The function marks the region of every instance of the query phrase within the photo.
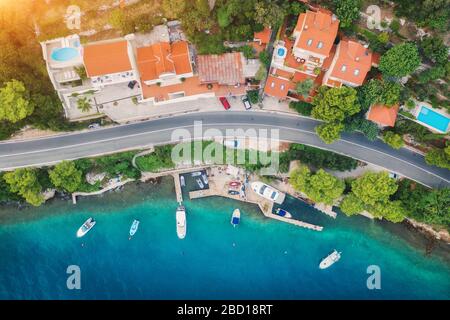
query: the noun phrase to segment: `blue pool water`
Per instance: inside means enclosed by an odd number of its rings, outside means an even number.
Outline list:
[[[285,54],[285,49],[283,48],[278,48],[277,52],[278,56],[283,57]]]
[[[431,109],[424,106],[422,106],[417,118],[420,121],[442,132],[446,132],[450,122],[449,118]]]
[[[60,48],[56,49],[52,52],[51,57],[53,60],[63,62],[71,60],[79,56],[79,52],[77,49],[69,47],[64,47],[66,48]]]
[[[418,235],[398,225],[371,221],[363,217],[348,218],[339,214],[336,221],[289,197],[285,208],[294,215],[312,222],[321,223],[325,228],[323,232],[315,232],[266,218],[260,214],[255,206],[217,197],[186,202],[187,214],[187,236],[183,241],[176,237],[174,186],[169,179],[158,185],[127,185],[124,191],[116,193],[112,192],[98,198],[81,198],[76,206],[67,201],[53,201],[42,208],[19,209],[0,207],[0,298],[26,299],[108,299],[119,298],[126,299],[163,298],[184,299],[239,298],[304,299],[311,298],[334,299],[360,298],[365,299],[407,298],[450,299],[450,275],[448,251],[437,247],[432,255],[424,256],[425,243],[418,240]],[[378,265],[381,269],[381,290],[368,290],[366,286],[367,275],[366,270],[369,265]],[[66,286],[68,265],[78,265],[81,270],[81,290],[68,290]],[[327,270],[318,270],[318,261],[335,248],[343,252],[341,260]],[[75,237],[76,230],[91,215],[98,221],[96,225],[82,240]],[[232,212],[235,207],[241,208],[241,222],[235,229],[229,224]],[[135,217],[141,221],[138,231],[132,240],[128,240],[129,227]]]

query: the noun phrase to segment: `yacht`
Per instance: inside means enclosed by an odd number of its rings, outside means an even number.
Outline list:
[[[204,185],[201,179],[199,178],[197,178],[196,181],[199,187],[202,189],[204,188]]]
[[[192,178],[193,177],[196,177],[201,175],[201,172],[199,171],[197,172],[195,172],[191,173]]]
[[[235,209],[233,212],[231,220],[231,223],[233,226],[234,227],[239,224],[240,220],[240,211],[239,209]]]
[[[78,230],[76,234],[78,238],[80,238],[87,234],[94,226],[96,223],[96,222],[92,217],[88,219],[83,223],[83,224]]]
[[[276,213],[278,215],[282,217],[288,218],[292,218],[292,215],[290,213],[283,209],[279,208],[277,208]]]
[[[185,185],[185,179],[183,175],[181,175],[180,178],[180,183],[183,188]]]
[[[184,239],[186,234],[186,218],[185,207],[181,205],[179,205],[176,212],[176,218],[177,234],[180,239]]]
[[[321,269],[325,269],[329,267],[339,260],[341,257],[341,252],[339,252],[336,250],[333,251],[333,252],[326,257],[320,262],[319,267]]]
[[[262,182],[253,182],[251,185],[252,190],[260,196],[266,199],[279,204],[283,203],[283,202],[285,198],[285,194]]]
[[[130,233],[130,235],[129,239],[131,239],[137,231],[139,226],[140,221],[135,219],[132,224],[130,228],[129,235]]]

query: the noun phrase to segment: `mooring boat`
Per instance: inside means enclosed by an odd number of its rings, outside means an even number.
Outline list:
[[[195,172],[191,173],[192,178],[193,177],[200,176],[201,174],[201,172],[199,171],[197,172]]]
[[[186,234],[186,218],[185,207],[181,205],[177,207],[176,215],[177,235],[180,239],[184,239]]]
[[[137,231],[139,226],[140,221],[135,219],[132,224],[130,228],[129,234],[130,234],[129,240],[130,239],[132,238]]]
[[[209,181],[206,173],[204,173],[200,176],[202,177],[204,183],[207,184],[209,183]]]
[[[231,220],[231,223],[233,226],[234,227],[239,224],[240,220],[240,211],[239,209],[235,209],[233,212]]]
[[[320,262],[319,267],[321,269],[325,269],[329,267],[339,260],[341,257],[341,252],[339,252],[336,250],[333,251],[333,252],[326,257]]]
[[[78,238],[80,238],[87,234],[94,226],[96,223],[96,222],[92,217],[88,219],[83,223],[83,224],[78,230],[76,234]]]
[[[196,181],[199,187],[202,189],[204,188],[204,185],[201,179],[199,178],[197,178]]]
[[[184,188],[185,184],[185,180],[184,176],[181,175],[180,178],[180,182],[181,186],[183,186]]]
[[[288,218],[292,218],[292,215],[290,213],[283,209],[279,208],[277,208],[276,213],[278,215],[282,217]]]

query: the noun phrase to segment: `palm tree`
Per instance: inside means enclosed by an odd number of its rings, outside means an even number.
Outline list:
[[[89,102],[87,97],[82,97],[77,100],[77,106],[79,110],[83,112],[87,112],[91,110],[91,106]]]
[[[297,83],[296,88],[296,92],[300,95],[302,95],[304,99],[308,98],[310,92],[313,87],[314,83],[312,79],[307,79],[305,80]]]

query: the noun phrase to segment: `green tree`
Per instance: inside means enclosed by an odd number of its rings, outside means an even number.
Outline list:
[[[286,13],[286,9],[282,6],[279,5],[274,1],[259,0],[259,1],[255,3],[255,14],[254,18],[256,22],[261,24],[267,27],[271,27],[275,29],[275,27],[279,26],[282,22]]]
[[[359,89],[360,97],[361,104],[366,108],[367,108],[374,104],[382,104],[388,106],[392,106],[397,104],[400,100],[401,88],[400,84],[391,81],[375,79],[371,79]]]
[[[372,214],[377,217],[382,217],[394,223],[397,223],[403,221],[407,213],[401,201],[388,201],[383,203],[376,203],[370,210]]]
[[[335,12],[338,17],[340,21],[340,27],[345,28],[352,26],[353,22],[359,19],[359,12],[361,8],[361,0],[334,0],[333,2],[335,6]]]
[[[421,61],[416,45],[409,43],[403,43],[398,45],[397,45],[390,49],[384,54],[380,58],[379,68],[384,75],[395,77],[402,77],[407,75],[413,72],[420,65]]]
[[[264,51],[260,53],[259,56],[260,61],[267,67],[269,67],[271,62],[271,58],[268,53],[267,51]]]
[[[446,70],[444,66],[437,66],[423,71],[418,75],[418,79],[419,83],[423,83],[424,84],[438,79],[441,78],[443,79],[446,75]]]
[[[348,194],[343,200],[340,205],[340,210],[341,208],[342,212],[349,216],[361,213],[365,208],[364,203],[357,196],[352,193]]]
[[[71,193],[76,191],[80,186],[82,182],[82,171],[78,170],[74,162],[64,161],[55,166],[52,170],[49,171],[49,176],[52,183],[55,187],[60,188],[66,191]]]
[[[36,170],[28,168],[22,168],[11,172],[5,173],[3,178],[7,182],[9,186],[11,191],[18,194],[23,197],[26,201],[34,206],[39,206],[45,201],[43,195],[41,194],[42,188],[38,180],[37,174]]]
[[[308,167],[302,165],[291,172],[289,181],[291,185],[297,190],[306,193],[308,186],[311,173]]]
[[[32,114],[34,109],[34,105],[31,101],[28,93],[24,85],[21,81],[13,80],[7,82],[5,86],[0,89],[0,120],[6,120],[15,123],[18,121],[23,119]]]
[[[185,10],[186,2],[185,0],[163,0],[161,4],[161,6],[164,12],[164,14],[167,18],[172,19],[181,18],[182,16],[183,11]]]
[[[429,164],[448,169],[450,170],[450,146],[448,146],[444,149],[441,149],[435,148],[426,153],[425,157],[425,161]]]
[[[394,131],[386,131],[383,136],[383,140],[390,146],[395,149],[400,149],[404,144],[404,142],[402,136],[393,132]]]
[[[325,143],[330,144],[340,139],[340,135],[344,128],[344,124],[336,122],[331,122],[329,123],[325,123],[318,126],[316,126],[315,130],[318,135]]]
[[[332,205],[335,200],[341,196],[345,188],[345,183],[341,180],[326,172],[322,169],[319,169],[316,174],[311,175],[308,182],[308,186],[306,190],[307,195],[315,202],[324,203],[330,205]]]
[[[427,37],[423,39],[420,43],[420,47],[425,57],[438,64],[445,64],[448,60],[448,48],[443,42],[442,38],[435,36],[431,37]]]
[[[305,99],[307,99],[309,96],[310,91],[312,90],[314,86],[314,82],[313,80],[308,78],[308,79],[305,80],[297,83],[296,86],[296,92],[301,95]]]
[[[357,113],[360,111],[360,106],[358,102],[356,90],[350,87],[332,88],[330,89],[324,86],[319,88],[318,93],[314,98],[312,103],[314,106],[312,112],[312,117],[329,122],[338,121],[338,122],[342,121],[347,117]]]
[[[77,106],[80,111],[85,112],[89,112],[91,109],[91,104],[89,102],[88,98],[83,96],[77,99]]]
[[[373,206],[378,203],[387,203],[391,195],[395,193],[398,187],[394,179],[390,178],[387,172],[381,172],[377,173],[373,172],[368,172],[363,175],[357,179],[352,182],[352,192],[366,205]]]

